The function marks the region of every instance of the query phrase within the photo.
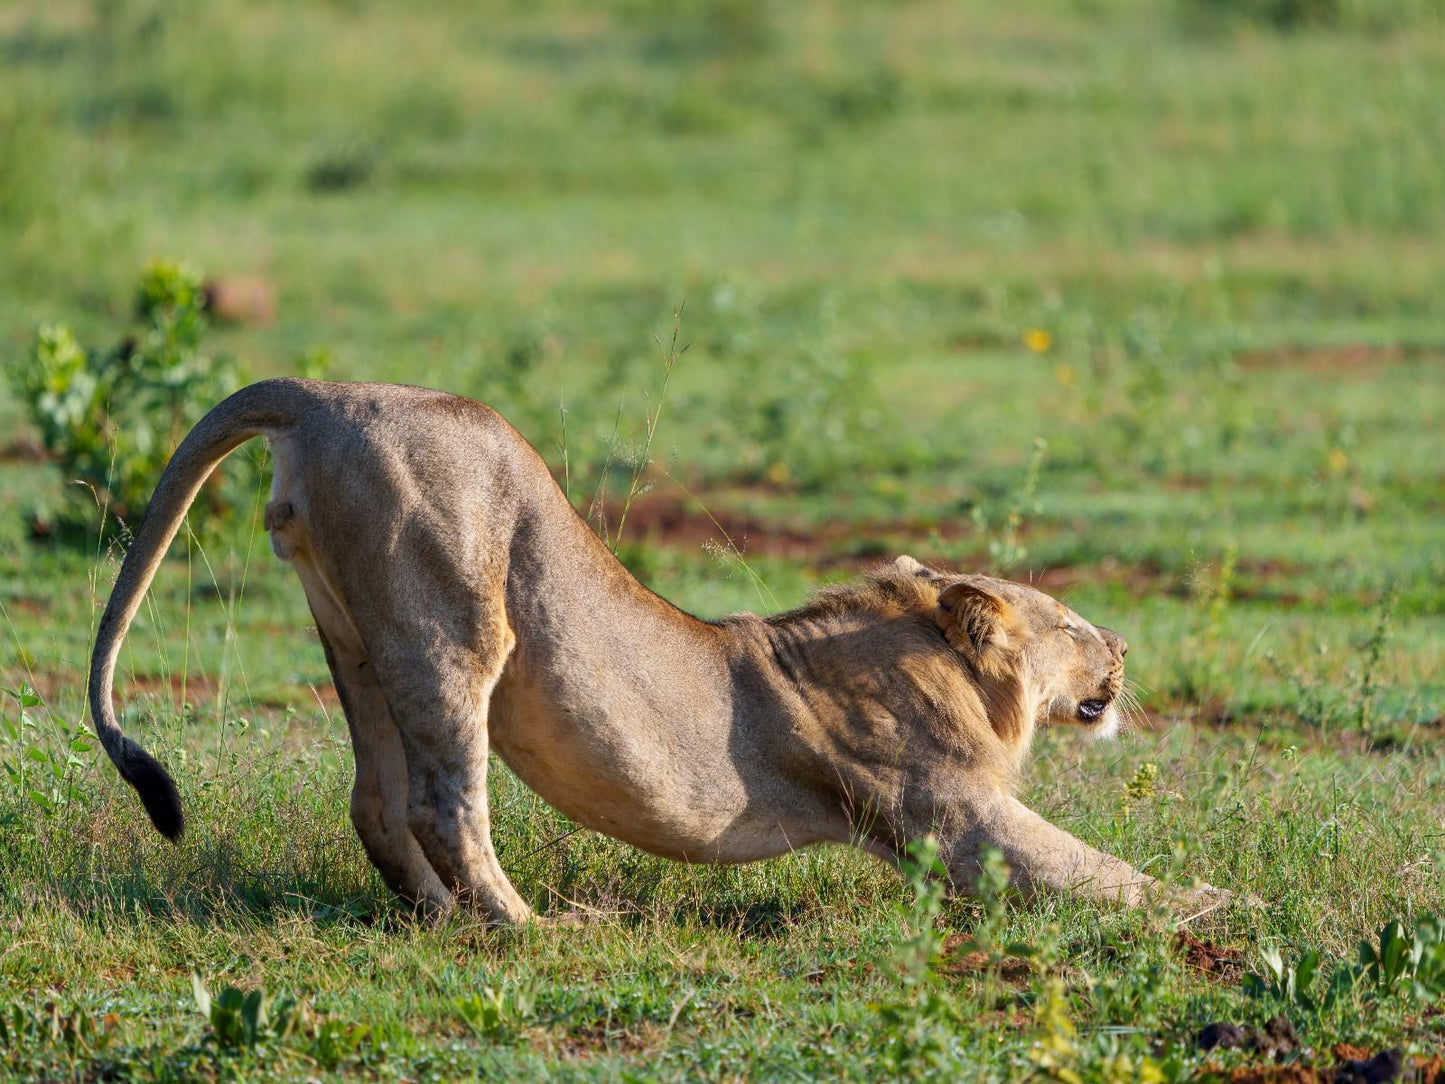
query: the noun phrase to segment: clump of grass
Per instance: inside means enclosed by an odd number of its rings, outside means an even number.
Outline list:
[[[996,566],[1005,572],[1015,569],[1027,559],[1028,551],[1019,538],[1027,515],[1040,513],[1041,508],[1036,496],[1040,473],[1048,448],[1047,441],[1042,437],[1036,437],[1026,471],[1018,488],[1011,497],[1002,521],[988,538],[988,552]],[[980,532],[989,532],[989,518],[982,508],[976,505],[972,513],[973,522]]]
[[[586,515],[587,521],[616,554],[622,542],[627,517],[637,497],[647,491],[652,484],[646,477],[652,462],[652,451],[668,390],[677,362],[689,346],[679,346],[682,310],[681,305],[674,311],[671,339],[665,347],[660,338],[654,337],[662,356],[663,373],[656,403],[645,392],[641,435],[625,456],[619,455],[622,409],[619,405],[606,456],[601,465]],[[619,460],[628,466],[627,488],[623,494],[616,528],[608,524],[609,479],[614,466]],[[564,463],[569,461],[564,449]],[[570,489],[570,465],[568,475]]]
[[[1368,737],[1372,736],[1374,725],[1372,714],[1379,682],[1379,672],[1382,662],[1385,648],[1391,636],[1393,620],[1399,597],[1397,588],[1393,584],[1384,594],[1377,608],[1376,623],[1360,649],[1360,664],[1354,697],[1358,706],[1357,720],[1360,731]]]

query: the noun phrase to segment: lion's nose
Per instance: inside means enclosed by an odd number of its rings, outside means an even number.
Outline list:
[[[1128,648],[1127,641],[1112,630],[1100,627],[1100,632],[1106,644],[1122,658],[1127,654]]]

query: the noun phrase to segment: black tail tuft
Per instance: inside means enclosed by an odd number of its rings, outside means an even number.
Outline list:
[[[179,793],[174,782],[166,770],[154,757],[127,738],[125,752],[118,766],[123,777],[138,793],[154,825],[161,834],[173,841],[178,841],[184,831],[184,820]]]

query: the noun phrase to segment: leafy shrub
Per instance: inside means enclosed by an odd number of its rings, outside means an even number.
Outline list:
[[[296,1021],[297,1007],[294,1000],[286,996],[272,997],[259,988],[248,993],[229,985],[213,997],[200,975],[192,973],[193,992],[198,1010],[209,1021],[214,1042],[222,1050],[237,1051],[284,1039]]]
[[[184,435],[209,408],[240,382],[236,368],[200,352],[207,325],[200,275],[185,264],[156,262],[140,275],[135,304],[136,329],[108,352],[85,349],[66,325],[46,325],[38,329],[30,354],[9,366],[9,378],[48,450],[58,463],[67,486],[55,509],[35,509],[35,524],[42,534],[57,522],[78,528],[109,516],[123,522],[138,521],[163,467]],[[223,513],[233,504],[221,483],[207,487],[203,497],[212,512]]]
[[[22,684],[19,689],[0,688],[0,694],[15,704],[18,710],[13,720],[8,712],[0,713],[0,767],[18,794],[24,795],[33,805],[49,814],[79,797],[80,774],[87,765],[83,757],[94,749],[93,735],[83,719],[70,724],[54,713],[48,711],[37,717],[28,709],[45,707],[44,702],[28,684]]]
[[[454,1004],[459,1017],[478,1036],[496,1042],[510,1042],[519,1037],[523,1028],[533,1020],[536,1010],[536,991],[523,987],[504,987],[500,989],[486,987],[478,994],[456,999]]]
[[[326,1020],[318,1026],[308,1052],[326,1070],[333,1071],[357,1054],[364,1041],[371,1037],[371,1029],[365,1025],[336,1020]]]
[[[1272,946],[1261,949],[1263,972],[1246,975],[1243,988],[1253,996],[1311,1010],[1328,1010],[1344,995],[1352,993],[1367,998],[1384,998],[1400,994],[1425,1003],[1445,998],[1445,921],[1435,916],[1425,916],[1411,930],[1395,919],[1382,928],[1376,941],[1360,941],[1357,951],[1358,965],[1339,964],[1328,975],[1320,991],[1315,990],[1317,976],[1323,975],[1320,956],[1312,949],[1303,950],[1294,962],[1286,961],[1278,948]]]
[[[1332,984],[1318,1003],[1313,988],[1316,976],[1320,973],[1321,958],[1319,953],[1312,949],[1303,950],[1295,961],[1287,961],[1277,946],[1267,946],[1261,950],[1262,972],[1246,975],[1244,982],[1245,991],[1255,997],[1277,1001],[1287,1005],[1313,1009],[1320,1003],[1326,1007],[1333,1002],[1336,989]]]
[[[1435,916],[1427,916],[1418,923],[1413,931],[1407,929],[1398,921],[1391,921],[1381,930],[1377,943],[1361,942],[1358,949],[1360,978],[1381,993],[1406,992],[1422,1002],[1445,997],[1445,921]]]

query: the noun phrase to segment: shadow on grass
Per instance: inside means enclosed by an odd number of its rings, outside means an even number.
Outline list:
[[[751,938],[768,939],[788,934],[807,918],[814,908],[805,901],[789,901],[773,899],[734,900],[718,903],[703,901],[679,908],[676,913],[678,921],[705,928],[734,933]]]
[[[0,893],[14,907],[59,907],[83,920],[126,914],[212,926],[240,919],[250,925],[282,925],[301,918],[317,926],[407,924],[417,920],[409,908],[387,891],[366,863],[359,844],[333,833],[286,839],[274,831],[263,836],[233,832],[219,835],[199,831],[176,846],[142,834],[141,826],[116,828],[103,807],[49,816],[33,808],[0,810],[0,823],[9,827],[0,849]]]

